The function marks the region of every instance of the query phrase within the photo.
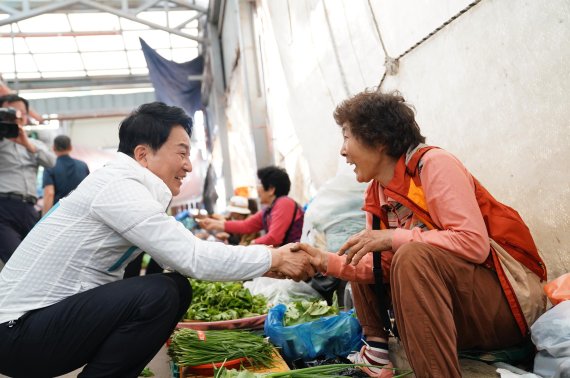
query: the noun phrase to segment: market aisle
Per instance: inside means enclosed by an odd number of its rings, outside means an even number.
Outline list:
[[[161,349],[153,359],[148,366],[152,371],[155,375],[154,378],[171,378],[171,373],[169,363],[169,358],[167,354],[167,349],[164,345]],[[76,378],[81,371],[81,369],[79,369],[65,375],[58,377],[61,378]],[[0,378],[10,378],[1,374],[0,374]]]

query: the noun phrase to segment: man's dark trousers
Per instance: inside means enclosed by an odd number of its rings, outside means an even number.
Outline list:
[[[85,366],[79,377],[115,377],[120,378],[137,377],[164,344],[187,309],[191,301],[192,291],[188,279],[176,273],[168,273],[137,277],[114,282],[77,294],[48,307],[29,312],[13,324],[9,322],[0,324],[0,373],[14,377],[55,377]]]
[[[21,242],[37,222],[39,218],[39,214],[32,204],[13,199],[4,198],[0,198],[0,258],[5,264]]]

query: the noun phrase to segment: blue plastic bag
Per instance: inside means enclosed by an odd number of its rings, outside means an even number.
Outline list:
[[[265,333],[273,344],[280,348],[285,358],[291,361],[299,359],[310,361],[320,357],[326,358],[345,357],[351,352],[359,350],[362,345],[362,329],[357,319],[353,316],[354,310],[342,312],[335,316],[324,317],[315,321],[286,327],[283,323],[286,308],[285,304],[279,304],[269,311],[264,327]]]

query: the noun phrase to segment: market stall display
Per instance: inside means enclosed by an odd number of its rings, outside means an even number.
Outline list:
[[[209,282],[190,279],[193,290],[193,300],[184,317],[184,321],[178,323],[178,328],[190,328],[196,330],[250,329],[262,329],[267,315],[268,307],[267,299],[262,295],[254,295],[240,282]]]

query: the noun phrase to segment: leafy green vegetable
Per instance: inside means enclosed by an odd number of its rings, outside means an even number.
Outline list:
[[[208,282],[191,279],[193,294],[192,302],[183,318],[192,320],[215,321],[230,320],[261,315],[267,313],[267,299],[261,295],[252,295],[248,289],[243,287],[242,282]]]
[[[325,300],[315,300],[311,301],[307,300],[295,301],[288,303],[284,318],[284,326],[290,326],[310,322],[325,316],[337,315],[339,312],[338,303],[338,299],[335,292],[333,296],[333,303],[330,307]]]

